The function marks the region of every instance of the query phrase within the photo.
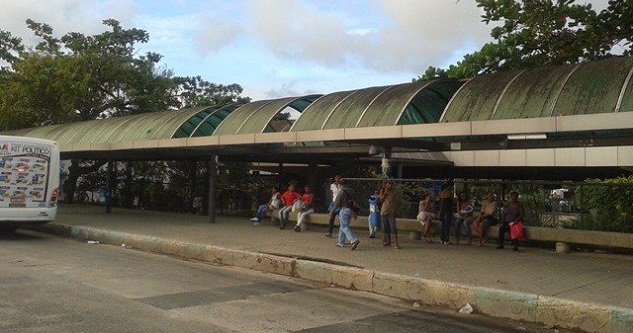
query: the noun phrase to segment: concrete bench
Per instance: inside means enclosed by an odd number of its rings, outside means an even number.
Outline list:
[[[423,228],[420,222],[415,219],[407,218],[397,218],[398,232],[422,232]],[[323,213],[312,213],[306,219],[306,224],[317,225],[323,225],[327,226],[329,222],[329,214]],[[360,215],[349,225],[355,229],[368,229],[368,215]],[[271,219],[274,224],[279,224],[278,209],[271,212]],[[288,220],[296,223],[298,212],[290,212]],[[434,225],[440,226],[439,221],[434,221]],[[338,225],[338,217],[335,221],[335,225]],[[494,232],[499,232],[496,228]],[[302,227],[306,229],[306,226]]]
[[[525,226],[526,240],[533,242],[572,244],[581,247],[623,250],[629,252],[633,251],[633,234],[625,233],[593,231],[529,226]],[[416,219],[406,218],[397,218],[398,227],[399,233],[410,233],[411,238],[419,238],[419,233],[423,232],[423,227]],[[308,216],[306,220],[307,224],[316,225],[328,225],[329,218],[327,213],[315,213]],[[365,214],[352,221],[351,228],[362,230],[367,230],[368,226],[368,219]],[[499,231],[499,226],[490,226],[487,234],[489,238],[496,239]],[[271,219],[275,224],[279,224],[278,214],[278,210],[271,212]],[[440,221],[434,221],[433,228],[435,236],[437,235],[440,227]],[[291,212],[289,216],[289,221],[296,222],[297,218],[297,212]],[[509,240],[509,233],[506,233],[506,239]],[[338,225],[338,219],[335,219],[335,225]],[[453,227],[450,232],[453,233]],[[473,231],[474,238],[476,236]]]

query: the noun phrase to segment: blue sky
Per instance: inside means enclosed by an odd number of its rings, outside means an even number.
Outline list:
[[[0,0],[0,29],[10,31],[30,44],[35,42],[24,21],[28,18],[51,25],[58,36],[71,31],[93,34],[103,30],[102,19],[113,18],[119,20],[125,28],[145,29],[150,34],[150,41],[140,47],[140,52],[157,52],[164,56],[161,65],[174,71],[175,75],[186,76],[199,75],[211,82],[225,84],[238,83],[244,88],[244,95],[256,100],[354,89],[407,82],[421,74],[429,66],[444,67],[461,59],[464,54],[477,50],[489,40],[490,27],[480,21],[481,12],[472,0],[208,0],[204,1],[176,0]],[[605,8],[607,0],[589,1],[598,9]]]

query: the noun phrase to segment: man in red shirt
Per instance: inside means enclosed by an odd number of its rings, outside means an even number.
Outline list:
[[[296,232],[300,232],[302,224],[305,223],[305,218],[310,214],[314,213],[313,204],[313,195],[311,194],[311,190],[309,186],[304,186],[304,194],[302,195],[301,202],[300,212],[298,214],[297,220],[297,224],[294,229]]]
[[[301,196],[295,190],[295,185],[290,185],[287,191],[282,194],[281,199],[283,206],[279,211],[280,226],[279,227],[280,229],[284,229],[288,221],[288,216],[292,209],[294,202],[301,199]]]

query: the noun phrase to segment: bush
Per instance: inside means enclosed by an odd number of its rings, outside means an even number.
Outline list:
[[[633,176],[602,180],[596,179],[587,180],[577,191],[578,198],[581,203],[581,211],[587,215],[582,227],[585,230],[594,230],[620,232],[633,232],[633,188]]]

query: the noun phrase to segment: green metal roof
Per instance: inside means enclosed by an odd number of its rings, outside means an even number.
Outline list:
[[[388,86],[372,87],[358,90],[332,93],[321,97],[308,107],[305,111],[296,121],[291,131],[317,130],[324,129],[366,127],[410,124],[433,123],[438,121],[447,103],[463,83],[455,80],[440,80],[428,82],[418,82]]]
[[[292,97],[273,100],[262,100],[246,104],[238,108],[227,117],[216,129],[213,135],[225,135],[244,134],[268,132],[273,131],[269,125],[270,121],[279,113],[283,111],[287,108],[292,108],[300,112],[302,112],[315,100],[322,95],[308,95],[300,97]]]
[[[41,127],[32,129],[21,130],[20,134],[25,136],[50,139],[65,144],[87,144],[114,143],[128,141],[156,139],[167,139],[177,137],[184,137],[196,135],[209,135],[208,131],[216,126],[218,119],[222,119],[237,107],[235,106],[228,106],[216,110],[208,106],[181,110],[150,113],[128,116]],[[197,129],[198,133],[191,133]]]
[[[515,119],[633,111],[633,57],[618,57],[605,60],[572,65],[554,66],[517,71],[501,72],[475,78],[466,83],[455,95],[443,115],[440,122],[449,122],[506,119]]]
[[[217,109],[211,108],[207,108],[198,113],[186,120],[174,134],[174,138],[193,137],[208,136],[212,134],[223,120],[236,109],[241,105],[239,104],[233,104]]]

